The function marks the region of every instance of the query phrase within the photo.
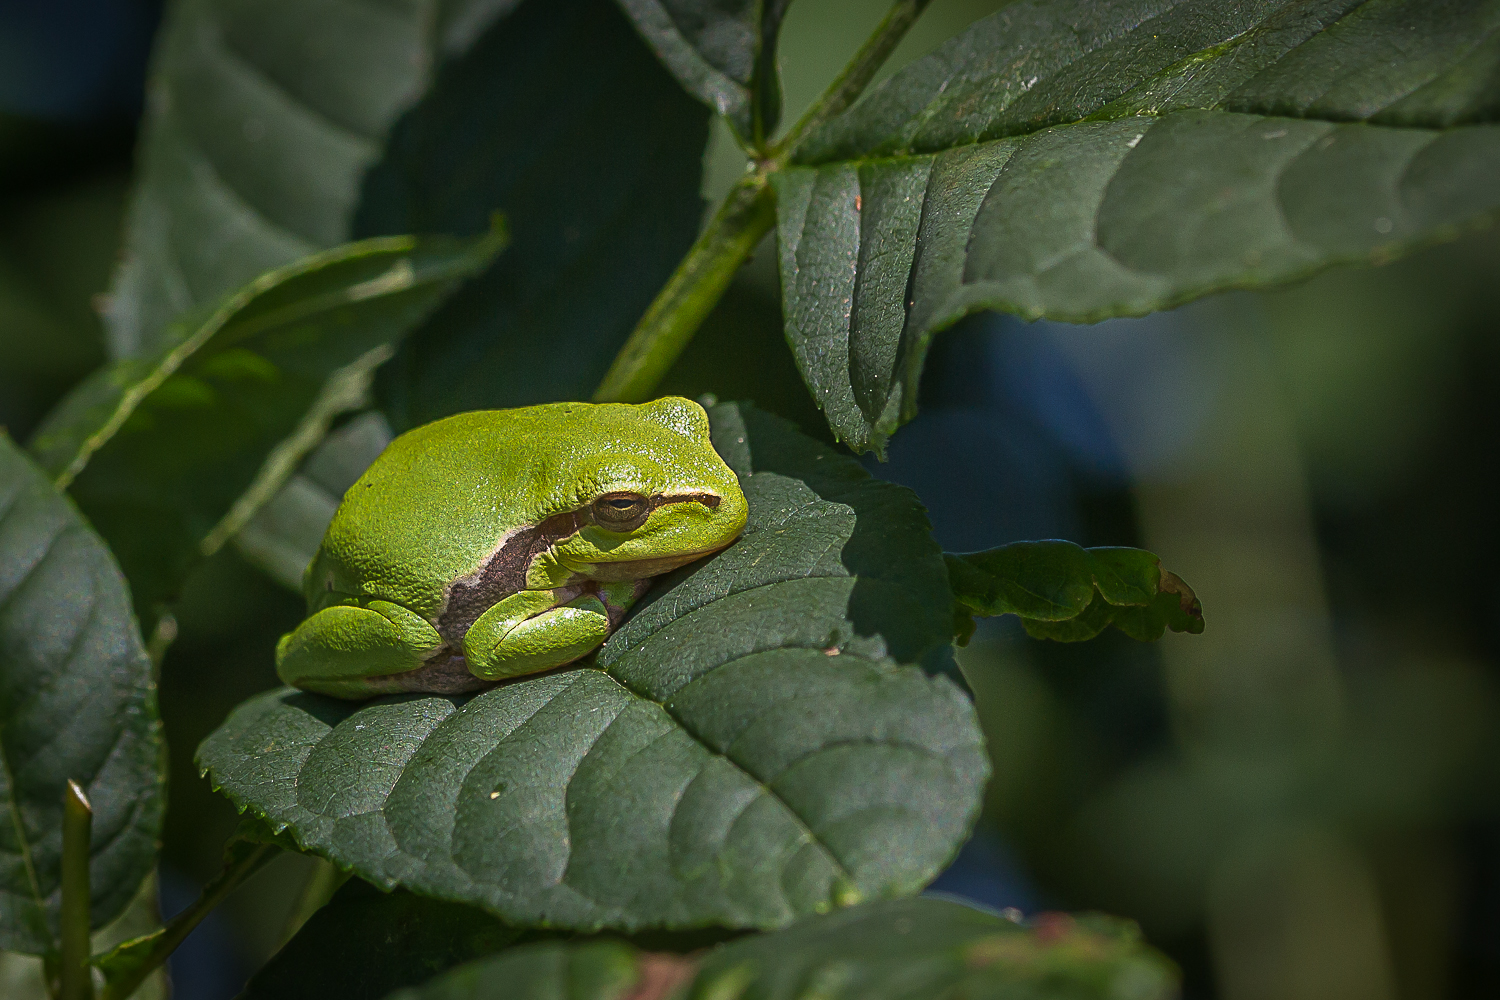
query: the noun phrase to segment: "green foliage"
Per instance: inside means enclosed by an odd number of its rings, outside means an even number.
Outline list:
[[[473,232],[498,207],[508,218],[515,241],[501,263],[465,288],[413,336],[377,380],[377,398],[398,431],[464,410],[587,398],[627,334],[694,238],[704,209],[698,190],[709,114],[673,83],[610,0],[528,0],[444,69],[421,101],[395,128],[381,162],[367,175],[355,221],[355,235],[400,232]]]
[[[1451,3],[1438,14],[1427,0],[1252,4],[1227,11],[1218,0],[1190,0],[1148,14],[1135,4],[1068,0],[1029,0],[986,18],[872,90],[856,107],[805,137],[793,151],[795,167],[775,175],[786,331],[804,377],[836,435],[856,450],[883,452],[887,436],[915,414],[917,385],[931,337],[969,312],[987,308],[1078,323],[1148,313],[1215,291],[1285,282],[1334,263],[1384,261],[1412,247],[1488,222],[1500,206],[1500,131],[1484,65],[1500,24],[1493,5]]]
[[[1139,641],[1156,641],[1167,630],[1200,634],[1204,627],[1202,606],[1189,586],[1161,566],[1159,558],[1147,551],[1121,547],[1082,548],[1071,542],[1053,540],[1014,543],[983,552],[944,555],[955,596],[956,632],[965,644],[974,629],[973,616],[1018,615],[1031,637],[1068,642],[1089,640],[1111,625]]]
[[[107,323],[115,357],[146,355],[164,344],[169,324],[184,312],[207,306],[261,274],[354,238],[349,224],[358,206],[363,177],[378,160],[393,123],[429,88],[437,61],[467,48],[494,17],[495,5],[478,0],[394,5],[367,0],[345,3],[328,0],[192,0],[174,6],[159,36],[138,159],[137,190],[124,239],[124,259],[111,292]]]
[[[79,384],[38,429],[31,448],[58,484],[67,488],[122,562],[143,620],[153,621],[159,604],[173,598],[191,566],[227,541],[295,468],[339,413],[364,404],[373,367],[390,356],[394,344],[467,276],[486,266],[505,242],[500,230],[473,240],[384,238],[352,244],[268,273],[227,298],[204,319],[174,323],[152,353],[104,367]]]
[[[566,399],[650,399],[750,254],[773,227],[790,356],[839,441],[877,454],[914,407],[931,337],[978,308],[1079,322],[1162,309],[1214,291],[1282,283],[1335,263],[1373,263],[1493,220],[1500,206],[1500,134],[1493,84],[1500,6],[1461,0],[1265,0],[1255,3],[1024,0],[986,18],[860,97],[926,1],[899,0],[830,87],[781,138],[777,42],[790,0],[182,0],[167,15],[153,67],[122,261],[106,304],[110,364],[73,387],[22,454],[0,437],[0,947],[56,952],[62,786],[75,778],[93,798],[92,923],[123,910],[155,862],[164,794],[152,665],[131,608],[156,625],[197,562],[234,538],[256,566],[294,587],[342,493],[396,431],[462,410]],[[748,403],[710,405],[713,443],[745,488],[751,520],[735,546],[660,579],[592,659],[462,697],[411,695],[354,703],[277,689],[243,703],[198,751],[204,774],[248,817],[201,900],[163,926],[96,958],[111,1000],[129,995],[211,907],[280,849],[312,853],[355,875],[251,981],[248,996],[560,997],[594,1000],[991,997],[1033,1000],[1155,1000],[1174,994],[1176,973],[1124,921],[1045,915],[1025,924],[916,894],[953,858],[977,818],[990,763],[950,652],[979,615],[1018,614],[1031,636],[1077,642],[1112,626],[1139,640],[1204,629],[1197,597],[1150,552],[1045,540],[944,557],[917,497]],[[97,334],[81,293],[56,310],[25,253],[0,259],[0,307],[17,367],[47,400],[95,357]],[[725,118],[747,155],[746,174],[705,223],[699,191],[710,107]],[[753,352],[720,350],[709,364],[760,368]],[[514,247],[483,231],[500,212],[512,221]],[[172,621],[161,618],[151,650],[163,653]]]
[[[947,864],[976,818],[987,768],[971,705],[951,683],[910,666],[946,643],[951,603],[940,558],[916,501],[906,490],[871,479],[855,462],[746,407],[725,404],[711,410],[716,445],[739,475],[750,504],[750,524],[730,551],[667,577],[602,648],[593,667],[520,679],[474,697],[396,697],[355,705],[300,692],[274,691],[245,703],[199,750],[200,765],[229,797],[312,851],[376,884],[479,905],[512,923],[588,929],[703,926],[767,927],[857,900],[913,893]]]
[[[92,925],[100,927],[123,912],[154,865],[164,806],[164,762],[152,669],[131,611],[127,584],[105,545],[27,457],[0,434],[0,859],[0,949],[38,954],[55,951],[60,901],[61,825],[65,784],[70,778],[85,788],[95,810],[90,861]]]
[[[419,896],[402,890],[384,893],[359,879],[351,879],[249,980],[243,1000],[322,1000],[332,994],[343,1000],[378,1000],[397,988],[418,985],[450,967],[524,943],[562,939],[578,943],[594,939],[559,931],[511,926],[476,908]],[[690,953],[735,936],[733,932],[713,928],[685,933],[647,933],[627,938],[636,948]]]
[[[568,1000],[616,1000],[627,995],[658,1000],[677,995],[685,1000],[794,1000],[811,995],[830,1000],[920,1000],[940,996],[960,996],[977,1000],[1087,1000],[1113,998],[1166,1000],[1176,995],[1176,974],[1169,964],[1141,944],[1137,929],[1125,922],[1092,916],[1077,920],[1060,914],[1044,914],[1026,926],[943,899],[912,899],[854,907],[831,916],[813,917],[783,931],[722,945],[699,960],[639,952],[619,942],[534,943],[450,971],[424,987],[393,994],[391,1000],[497,1000],[503,997],[564,997]]]
[[[214,301],[266,271],[352,239],[394,233],[480,233],[498,209],[511,221],[513,249],[418,331],[380,380],[379,398],[399,430],[467,409],[585,397],[696,231],[701,212],[698,186],[708,113],[675,86],[608,0],[388,4],[374,0],[258,3],[198,0],[174,6],[162,33],[141,152],[138,189],[108,314],[111,346],[118,357],[151,352],[174,316]]]

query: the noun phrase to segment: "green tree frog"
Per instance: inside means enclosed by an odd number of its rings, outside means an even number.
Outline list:
[[[277,670],[285,683],[350,700],[403,691],[458,693],[567,664],[600,647],[655,576],[720,550],[735,541],[746,523],[747,504],[736,477],[710,444],[707,416],[698,404],[677,396],[639,405],[564,403],[459,414],[399,435],[346,493],[303,580],[309,616],[277,645]]]

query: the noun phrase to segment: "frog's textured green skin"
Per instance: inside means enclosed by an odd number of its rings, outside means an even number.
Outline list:
[[[597,649],[655,576],[732,544],[745,525],[747,506],[735,476],[712,448],[706,414],[697,404],[678,396],[640,405],[564,403],[461,414],[416,429],[395,439],[346,494],[303,581],[310,616],[277,646],[277,673],[290,685],[349,699],[397,691],[452,693],[479,689],[500,680],[561,666]]]

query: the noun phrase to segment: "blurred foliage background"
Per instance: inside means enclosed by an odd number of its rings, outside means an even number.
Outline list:
[[[1500,996],[1500,805],[1496,725],[1500,712],[1500,529],[1492,471],[1500,451],[1500,238],[1484,234],[1373,271],[1336,271],[1282,292],[1225,296],[1159,316],[1080,327],[973,316],[939,340],[923,384],[923,412],[870,471],[913,488],[928,506],[940,543],[958,552],[1043,536],[1150,548],[1195,586],[1207,610],[1208,632],[1141,647],[1112,632],[1078,647],[1033,643],[1010,621],[988,622],[960,658],[985,722],[995,766],[986,815],[973,842],[935,887],[997,907],[1101,909],[1131,916],[1184,967],[1187,997],[1229,1000],[1422,1000]],[[104,357],[97,311],[116,255],[146,54],[160,6],[146,0],[0,0],[0,423],[22,441],[59,395]],[[272,645],[301,615],[301,603],[228,550],[201,568],[178,612],[180,636],[163,665],[162,708],[172,752],[172,784],[161,887],[164,911],[180,909],[213,872],[235,815],[195,774],[192,749],[245,696],[274,685]],[[777,280],[768,243],[741,275],[662,390],[751,399],[826,436],[781,339]],[[173,959],[176,995],[184,1000],[227,999],[279,941],[309,862],[287,855],[239,892]],[[882,0],[798,0],[786,21],[782,51],[788,107],[810,102],[886,9]],[[1000,2],[936,0],[886,70],[922,54]],[[741,163],[718,126],[706,153],[705,196],[731,185]]]

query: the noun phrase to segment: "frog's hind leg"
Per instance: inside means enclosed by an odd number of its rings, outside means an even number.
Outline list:
[[[318,611],[281,639],[276,652],[278,676],[286,683],[311,691],[347,698],[366,698],[390,689],[390,685],[369,684],[369,678],[409,672],[423,667],[426,660],[445,645],[435,628],[417,614],[392,602],[372,601],[363,606],[337,605]]]
[[[587,593],[552,607],[555,591],[524,591],[503,600],[486,611],[471,625],[462,643],[470,672],[486,680],[499,680],[547,670],[569,663],[591,652],[607,639],[612,627],[609,610],[597,594]]]

